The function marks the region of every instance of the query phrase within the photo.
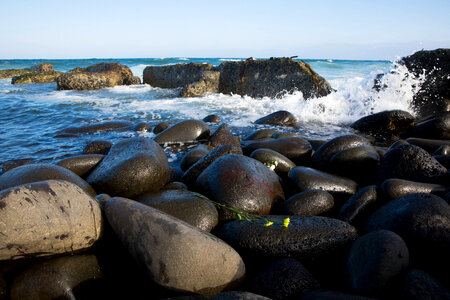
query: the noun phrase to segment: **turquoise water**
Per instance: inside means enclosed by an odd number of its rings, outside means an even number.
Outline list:
[[[36,161],[51,161],[80,153],[86,143],[92,140],[105,139],[113,142],[125,137],[138,135],[133,131],[85,134],[78,138],[54,138],[57,132],[66,128],[113,120],[144,121],[154,125],[163,121],[171,123],[187,119],[201,119],[210,114],[218,114],[236,135],[243,136],[261,126],[252,124],[254,120],[278,110],[289,110],[299,119],[299,129],[287,128],[277,128],[282,131],[294,131],[307,138],[319,138],[326,139],[352,132],[348,125],[359,118],[368,114],[388,109],[403,109],[411,112],[410,103],[415,81],[405,77],[406,72],[401,66],[391,73],[395,65],[389,61],[313,60],[305,60],[315,71],[328,80],[336,91],[325,97],[305,101],[300,92],[277,99],[256,99],[234,95],[213,94],[196,98],[178,98],[178,89],[159,89],[147,85],[123,86],[93,91],[56,91],[56,83],[47,84],[11,85],[9,79],[0,79],[0,149],[0,164],[10,160],[27,158]],[[134,75],[141,77],[145,67],[189,62],[219,64],[228,60],[242,60],[233,58],[144,58],[142,59],[87,59],[53,60],[0,60],[0,69],[26,68],[42,62],[51,63],[56,71],[67,71],[76,67],[83,67],[102,62],[119,62],[130,67]],[[384,78],[389,84],[389,88],[377,94],[372,88],[374,77],[380,73],[389,73]],[[173,161],[177,159],[177,155],[167,152]],[[142,134],[151,137],[151,133]]]

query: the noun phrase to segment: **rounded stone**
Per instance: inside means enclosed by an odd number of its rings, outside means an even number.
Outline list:
[[[437,155],[433,157],[443,166],[448,170],[450,169],[450,155]]]
[[[215,147],[228,144],[240,145],[240,143],[239,139],[232,134],[229,129],[227,125],[224,123],[212,134],[209,140],[209,142],[210,146]]]
[[[410,144],[405,140],[401,139],[399,140],[398,140],[393,143],[389,146],[388,150],[390,150],[398,146],[402,145],[406,145]]]
[[[256,140],[261,139],[268,138],[272,137],[273,134],[277,133],[277,131],[273,129],[261,129],[253,132],[249,135],[244,138],[243,140],[245,141]]]
[[[166,129],[170,127],[170,126],[171,125],[166,122],[161,122],[159,123],[154,127],[153,132],[154,134],[158,134],[165,130]]]
[[[245,275],[245,265],[237,252],[221,240],[210,234],[158,210],[131,200],[120,198],[112,198],[106,203],[105,214],[112,228],[118,237],[128,250],[132,258],[148,272],[154,282],[161,286],[181,292],[188,292],[210,296],[218,293],[225,289],[231,289],[238,286],[242,282]]]
[[[212,147],[205,145],[200,145],[196,147],[187,152],[183,157],[180,163],[180,167],[184,172],[188,169],[210,151],[212,150]]]
[[[387,133],[396,133],[407,130],[414,125],[414,117],[409,113],[405,111],[399,110],[392,110],[390,111],[384,111],[367,116],[360,119],[354,122],[351,127],[361,132],[372,134]]]
[[[0,190],[3,190],[12,187],[30,183],[48,180],[62,180],[70,182],[78,186],[86,192],[94,196],[97,194],[92,187],[84,180],[74,173],[63,167],[51,164],[32,164],[30,165],[24,165],[13,169],[5,173],[0,176]]]
[[[343,150],[336,153],[329,160],[330,167],[335,173],[358,180],[373,176],[377,171],[380,159],[376,149],[372,146],[363,145]]]
[[[154,141],[160,144],[169,143],[187,142],[191,142],[196,140],[207,139],[209,136],[210,131],[209,126],[205,123],[201,121],[197,120],[185,120],[187,121],[182,121],[173,125],[161,132],[155,137],[154,136]]]
[[[430,153],[434,152],[439,148],[443,146],[450,146],[450,141],[446,140],[442,140],[423,138],[409,138],[405,140],[410,144],[417,146],[425,150]]]
[[[213,200],[229,207],[249,213],[260,215],[268,215],[273,205],[279,201],[284,200],[284,194],[278,176],[257,160],[242,155],[230,154],[221,157],[217,159],[203,171],[197,179],[196,184],[197,188],[204,194]],[[224,209],[220,209],[219,214],[220,220],[228,220],[237,218],[235,213]]]
[[[413,127],[410,134],[415,137],[420,137],[436,139],[450,139],[450,112],[445,112],[439,116],[425,120],[425,121],[418,123]]]
[[[298,137],[300,136],[296,133],[290,132],[277,132],[273,134],[272,137],[273,138],[275,139],[287,137]]]
[[[433,152],[433,155],[450,155],[450,145],[442,145],[437,149],[435,149],[437,150]]]
[[[4,173],[20,166],[32,164],[34,163],[32,160],[28,159],[15,159],[3,163],[2,166],[2,172]]]
[[[283,227],[281,224],[287,216],[275,216],[271,215],[266,217],[275,223],[269,227],[264,226],[266,220],[258,220],[254,222],[239,221],[235,220],[224,224],[217,232],[218,237],[225,241],[242,254],[253,256],[268,257],[291,257],[302,260],[316,259],[321,256],[329,254],[346,247],[358,236],[356,229],[351,225],[345,222],[335,219],[316,216],[290,216],[290,222],[288,228]]]
[[[205,197],[199,194],[184,190],[177,189],[175,190],[167,190],[151,193],[145,193],[134,198],[141,203],[152,207],[162,211],[185,222],[202,230],[210,231],[218,224],[218,213],[214,205]]]
[[[86,180],[94,186],[97,191],[114,196],[118,195],[128,197],[132,197],[148,191],[156,191],[163,187],[168,181],[170,177],[170,169],[167,158],[162,148],[152,140],[141,137],[137,137],[123,140],[112,147],[109,153],[89,176]]]
[[[351,224],[355,224],[365,219],[372,211],[377,201],[377,186],[371,185],[361,189],[348,200],[341,208],[339,212],[338,218]]]
[[[73,254],[73,252],[91,247],[99,238],[102,230],[102,219],[101,210],[95,199],[76,185],[66,181],[58,180],[45,181],[21,185],[0,191],[0,233],[0,260],[6,260],[44,256],[66,253]]]
[[[101,162],[105,155],[97,154],[89,154],[87,155],[83,155],[70,157],[65,159],[63,159],[56,163],[56,165],[63,167],[71,171],[81,177],[88,174]]]
[[[408,194],[421,193],[427,193],[442,194],[446,191],[446,187],[442,185],[410,181],[401,179],[394,178],[392,179],[388,179],[383,182],[381,186],[381,191],[382,189],[384,195],[389,199],[394,199]]]
[[[349,294],[338,291],[310,291],[305,293],[299,298],[297,299],[302,300],[375,300],[377,299],[371,298],[370,298],[358,295]]]
[[[416,269],[412,269],[407,272],[403,279],[403,296],[408,299],[415,300],[421,300],[444,299],[450,299],[450,294],[449,290],[436,279],[423,271]]]
[[[132,126],[132,123],[128,121],[106,121],[108,122],[97,123],[89,125],[78,127],[73,127],[67,128],[61,131],[60,133],[78,134],[87,133],[92,133],[110,131],[117,131],[128,130],[129,127]]]
[[[291,113],[287,111],[278,111],[261,118],[256,120],[254,123],[257,124],[267,124],[271,125],[288,126],[295,126],[297,122],[297,120],[295,116]]]
[[[261,148],[254,151],[250,154],[250,157],[259,161],[264,164],[270,164],[274,163],[275,165],[274,171],[277,173],[288,173],[292,168],[296,166],[292,161],[283,155],[273,150]]]
[[[244,291],[226,291],[228,292],[223,292],[216,295],[208,299],[213,300],[271,300],[271,298],[268,298],[263,296],[248,292]]]
[[[297,216],[306,215],[319,215],[325,213],[329,211],[333,208],[334,204],[334,200],[333,196],[329,193],[325,191],[321,190],[308,190],[295,195],[291,197],[284,202],[284,212],[288,215],[299,215]]]
[[[203,122],[214,123],[218,124],[219,123],[221,122],[221,118],[217,115],[211,114],[213,115],[210,115],[206,116],[203,120]]]
[[[95,140],[97,141],[92,141],[88,143],[85,147],[82,152],[82,154],[96,154],[107,155],[109,151],[112,146],[112,143],[108,141],[100,140]]]
[[[133,125],[131,129],[134,131],[139,132],[151,132],[152,126],[145,122],[140,122],[134,125]]]

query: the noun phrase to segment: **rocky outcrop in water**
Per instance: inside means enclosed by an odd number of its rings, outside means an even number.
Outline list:
[[[0,79],[11,78],[13,77],[22,75],[30,72],[30,69],[8,69],[4,70],[0,70]]]
[[[140,79],[132,74],[131,70],[127,67],[119,63],[100,63],[84,68],[76,68],[59,77],[57,81],[57,90],[90,90],[116,86],[121,85],[127,85],[140,84]]]
[[[184,87],[189,84],[192,84],[200,80],[206,71],[212,71],[216,69],[210,64],[200,64],[190,63],[188,64],[180,64],[164,66],[161,67],[153,66],[146,67],[143,72],[143,82],[151,85],[155,87],[168,88],[175,88]]]
[[[46,83],[55,82],[58,77],[64,73],[59,72],[55,72],[52,64],[46,63],[40,63],[42,64],[32,66],[30,69],[20,70],[6,70],[0,71],[0,78],[12,77],[11,84],[23,84],[42,83]],[[2,77],[2,73],[6,77]],[[10,72],[4,72],[6,71],[12,71]],[[13,76],[7,76],[11,74]]]

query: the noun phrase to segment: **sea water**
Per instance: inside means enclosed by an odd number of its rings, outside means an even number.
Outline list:
[[[163,89],[145,85],[121,86],[92,91],[56,91],[56,83],[40,84],[12,85],[10,79],[0,79],[0,164],[14,159],[30,159],[36,162],[51,162],[73,155],[80,154],[85,145],[92,140],[107,140],[114,142],[126,137],[142,135],[152,137],[153,133],[137,133],[132,131],[85,134],[71,138],[54,138],[58,132],[70,127],[75,127],[113,120],[124,120],[134,122],[146,122],[153,126],[163,121],[171,124],[188,119],[202,119],[209,114],[216,114],[228,125],[234,134],[243,137],[253,130],[271,127],[253,124],[254,120],[279,110],[288,110],[299,119],[298,128],[282,127],[273,127],[280,131],[297,132],[301,137],[317,139],[328,139],[344,134],[354,133],[349,125],[361,117],[384,110],[399,109],[415,114],[410,105],[413,93],[420,80],[412,77],[405,68],[390,61],[321,60],[305,60],[316,72],[329,81],[334,90],[329,96],[305,100],[299,91],[279,99],[266,98],[260,99],[236,95],[212,94],[201,97],[187,98],[179,98],[179,89]],[[25,68],[41,63],[51,63],[56,71],[64,72],[77,67],[83,67],[102,62],[118,62],[131,68],[134,75],[142,78],[144,67],[149,66],[159,66],[180,63],[209,63],[216,66],[225,61],[243,60],[234,58],[149,58],[147,59],[76,59],[54,60],[0,60],[0,69],[14,69]],[[379,92],[373,89],[374,80],[379,73],[385,73],[382,83],[388,87]],[[171,161],[178,159],[176,154],[166,151]]]

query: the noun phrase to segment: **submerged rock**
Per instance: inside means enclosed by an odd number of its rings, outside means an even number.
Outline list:
[[[96,123],[84,126],[74,127],[69,127],[59,132],[64,133],[71,133],[75,134],[84,133],[92,133],[110,131],[119,131],[128,130],[133,124],[132,122],[126,121],[108,121],[106,122]]]

